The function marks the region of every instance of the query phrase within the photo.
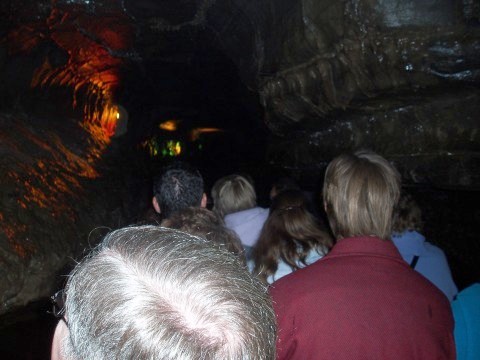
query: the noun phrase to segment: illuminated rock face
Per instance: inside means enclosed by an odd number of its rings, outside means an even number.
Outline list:
[[[106,155],[109,138],[102,134],[101,128],[85,127],[72,120],[39,119],[19,114],[1,113],[0,118],[0,154],[0,172],[2,176],[0,191],[0,315],[13,308],[43,297],[49,296],[62,281],[59,271],[63,268],[62,276],[69,272],[65,268],[72,265],[72,260],[82,256],[83,251],[94,245],[108,229],[128,224],[147,205],[138,194],[139,188],[128,187],[128,179],[134,175],[139,186],[142,181],[142,172],[138,163],[133,162],[124,168],[110,161]],[[120,160],[129,163],[129,155]]]
[[[25,77],[33,87],[68,86],[73,92],[74,102],[90,121],[101,123],[109,134],[116,133],[110,110],[124,85],[125,74],[132,72],[148,83],[148,64],[188,63],[197,45],[197,35],[209,29],[224,52],[236,65],[243,82],[257,93],[265,111],[264,121],[273,134],[269,160],[272,165],[308,172],[310,167],[320,167],[335,154],[360,148],[371,148],[405,167],[406,180],[414,183],[430,181],[427,172],[441,172],[452,159],[465,158],[463,167],[442,178],[450,186],[478,186],[479,151],[478,106],[479,101],[477,89],[480,81],[480,8],[476,1],[420,0],[337,1],[333,0],[230,0],[226,1],[204,0],[164,1],[161,5],[147,0],[59,1],[2,2],[3,12],[8,15],[6,51],[20,57],[35,54],[36,64]],[[302,140],[292,143],[290,135],[293,131]],[[294,156],[280,156],[287,146]],[[449,125],[456,122],[452,133]],[[68,56],[52,56],[63,52]],[[461,108],[461,117],[455,114]]]

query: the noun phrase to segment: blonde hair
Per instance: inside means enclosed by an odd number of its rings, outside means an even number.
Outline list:
[[[356,236],[373,235],[383,239],[389,239],[391,234],[393,210],[399,198],[401,177],[397,170],[385,159],[379,155],[368,151],[359,151],[352,155],[342,155],[334,159],[328,166],[326,171],[323,189],[323,195],[331,228],[337,239]]]
[[[212,188],[211,194],[214,202],[213,211],[217,213],[219,216],[223,217],[229,214],[252,208],[256,206],[256,193],[253,184],[244,176],[233,174],[219,179]]]

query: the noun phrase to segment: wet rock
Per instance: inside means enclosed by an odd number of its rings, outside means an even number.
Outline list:
[[[0,170],[2,174],[0,193],[0,314],[48,295],[62,282],[58,275],[87,249],[95,244],[108,229],[127,225],[146,205],[146,199],[137,197],[148,176],[142,177],[141,162],[137,160],[129,164],[132,154],[126,156],[117,148],[119,154],[112,154],[110,140],[94,129],[70,119],[42,119],[30,117],[24,114],[2,113],[0,117]]]
[[[300,129],[291,131],[289,135],[272,137],[270,144],[270,163],[277,167],[288,167],[301,172],[308,172],[315,168],[320,172],[333,157],[342,152],[350,152],[360,149],[369,149],[382,154],[394,162],[401,172],[406,183],[427,184],[444,187],[477,187],[480,182],[480,136],[478,120],[476,116],[480,110],[480,90],[474,87],[451,90],[446,89],[439,93],[415,93],[392,99],[387,99],[372,103],[370,107],[340,113],[332,120],[326,120],[324,130],[316,130],[315,118],[309,124],[306,120]]]

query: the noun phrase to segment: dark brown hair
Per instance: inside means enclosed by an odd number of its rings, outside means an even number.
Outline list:
[[[167,227],[184,231],[192,235],[196,235],[211,241],[233,253],[239,255],[244,262],[244,250],[240,240],[236,234],[225,226],[223,219],[213,212],[205,208],[191,207],[177,211],[168,218],[162,221],[161,225]]]
[[[393,225],[393,232],[401,233],[407,230],[414,230],[420,232],[423,230],[422,213],[420,208],[412,196],[404,193],[401,197],[399,202],[395,210],[394,220]]]
[[[272,202],[269,216],[265,223],[258,241],[253,252],[253,259],[255,263],[255,267],[254,271],[262,281],[266,282],[267,278],[275,273],[277,269],[279,261],[282,260],[291,267],[293,271],[299,269],[298,262],[302,263],[306,265],[305,261],[308,254],[312,249],[316,249],[320,253],[326,253],[332,245],[332,239],[319,225],[314,217],[307,209],[307,200],[304,194],[298,190],[286,190],[275,197]]]

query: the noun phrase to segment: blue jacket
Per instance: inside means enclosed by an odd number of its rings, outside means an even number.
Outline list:
[[[415,231],[406,231],[402,233],[394,233],[392,239],[404,260],[411,265],[414,256],[418,256],[418,260],[414,269],[420,273],[440,289],[447,297],[451,302],[457,294],[458,290],[453,280],[449,266],[444,252],[439,248],[426,241],[424,236]]]
[[[476,360],[480,359],[480,283],[477,283],[461,291],[453,302],[452,307],[455,324],[454,333],[458,360]]]

